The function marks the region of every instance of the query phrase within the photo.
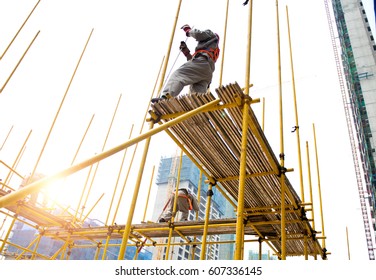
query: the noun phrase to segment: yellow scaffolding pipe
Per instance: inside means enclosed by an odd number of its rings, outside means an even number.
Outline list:
[[[177,123],[187,119],[199,113],[208,107],[218,104],[220,100],[214,100],[196,109],[186,113],[186,114],[162,125],[156,128],[152,128],[154,123],[151,123],[149,131],[144,134],[142,140],[146,139],[145,147],[148,147],[150,140],[150,136],[161,131],[166,129]],[[138,174],[137,181],[135,188],[127,223],[122,242],[122,245],[119,254],[119,259],[122,259],[124,256],[127,240],[128,240],[131,228],[131,224],[139,189],[142,177],[143,166],[142,165]],[[147,149],[145,149],[141,162],[145,163],[147,153]],[[142,138],[140,137],[136,137],[135,139]],[[0,200],[0,207],[1,205],[1,198]]]
[[[278,67],[278,78],[279,100],[280,122],[280,165],[282,170],[280,178],[281,184],[281,259],[284,260],[286,259],[286,244],[287,240],[286,231],[286,220],[285,205],[286,187],[285,183],[284,150],[283,123],[282,88],[281,65],[280,37],[279,17],[279,13],[278,0],[276,0],[276,11],[277,33]]]
[[[113,193],[110,203],[109,208],[106,219],[105,224],[106,225],[108,225],[109,218],[114,201],[121,175],[125,160],[127,152],[127,149],[125,149],[123,155],[119,170]],[[132,134],[134,125],[132,124],[128,139],[131,139]]]
[[[119,105],[121,100],[122,94],[120,94],[119,98],[117,103],[109,126],[107,132],[104,142],[103,141],[102,152],[103,152],[107,143],[110,133],[112,129],[113,122],[114,122]],[[99,166],[100,162],[98,162],[95,167],[95,168],[87,194],[84,202],[83,207],[86,207],[87,202],[96,176]],[[82,210],[80,220],[82,217],[83,212]]]
[[[318,189],[319,195],[320,207],[320,211],[322,230],[322,235],[325,237],[325,232],[324,221],[323,212],[322,199],[320,177],[319,167],[318,152],[317,147],[316,136],[315,125],[313,124],[314,143],[315,149],[316,166],[317,176]],[[322,241],[322,246],[326,251],[326,245],[325,238]]]
[[[93,29],[92,29],[83,49],[80,56],[75,68],[68,85],[61,101],[58,109],[56,113],[53,121],[51,125],[48,133],[37,160],[33,170],[31,174],[30,179],[34,175],[36,171],[42,156],[46,147],[51,134],[56,122],[69,90],[74,78],[86,49],[93,32]]]
[[[34,11],[40,2],[42,0],[38,0],[34,7],[25,20],[12,39],[5,49],[1,56],[0,55],[0,60],[2,59],[17,37],[23,28]]]
[[[118,201],[114,215],[113,214],[112,224],[114,224],[120,205],[128,178],[128,177],[130,173],[131,167],[133,163],[138,147],[138,143],[137,142],[133,152],[132,158],[131,158],[126,177],[124,181],[120,195]],[[160,66],[154,85],[150,98],[151,99],[155,91],[161,72],[165,58],[163,56]],[[148,106],[145,111],[144,117],[141,126],[139,134],[141,134],[142,133],[149,109],[149,103]]]
[[[219,86],[223,86],[222,85],[223,69],[224,65],[225,52],[227,29],[228,16],[229,8],[229,0],[227,0],[226,9],[225,19],[225,23],[223,37],[222,54],[221,58],[222,56],[220,70]]]
[[[207,236],[209,224],[208,222],[210,217],[211,204],[212,190],[212,184],[209,184],[208,187],[207,196],[205,213],[205,217],[204,230],[202,238],[202,243],[200,256],[200,260],[205,260],[207,248]]]
[[[303,182],[302,163],[301,151],[300,140],[300,135],[299,120],[298,116],[297,99],[295,83],[294,67],[293,63],[292,46],[291,42],[290,25],[289,20],[288,7],[286,6],[287,25],[288,29],[288,38],[289,42],[290,58],[291,69],[292,81],[292,87],[294,100],[295,118],[295,125],[294,129],[296,133],[297,141],[298,155],[299,175],[300,181],[301,199],[303,203],[305,201],[304,196],[304,186]]]
[[[244,228],[243,218],[244,206],[245,179],[246,174],[247,144],[247,132],[249,120],[249,103],[247,98],[244,103],[243,108],[242,138],[241,147],[240,167],[239,174],[239,183],[238,198],[237,213],[236,238],[234,260],[241,260],[243,257],[243,253],[244,241],[242,236]],[[250,85],[250,70],[251,52],[252,24],[253,0],[251,0],[249,4],[249,21],[248,28],[247,45],[246,64],[246,68],[245,85]],[[249,97],[249,87],[245,87],[245,95]]]
[[[16,65],[13,69],[9,76],[6,80],[4,84],[0,89],[0,94],[1,94],[10,80],[20,64],[25,56],[36,39],[40,32],[41,31],[38,31],[29,45],[19,60]]]
[[[197,200],[199,208],[199,209],[196,213],[196,219],[198,222],[199,218],[200,209],[201,201],[201,190],[202,178],[203,172],[200,170],[198,185],[197,196]],[[192,249],[192,260],[196,259],[195,258],[196,246],[193,246]],[[197,237],[195,234],[193,242],[195,242],[197,241]]]
[[[53,175],[45,177],[24,187],[24,188],[18,190],[5,196],[0,198],[0,208],[5,207],[16,202],[18,200],[33,192],[37,191],[46,185],[58,179],[68,176],[94,164],[127,148],[156,134],[164,130],[197,114],[201,113],[201,111],[206,109],[209,107],[217,105],[221,100],[214,100],[181,116],[177,118],[155,128],[151,129],[143,134],[138,136],[119,145],[113,148],[98,154],[90,158],[72,166]]]
[[[313,230],[315,230],[315,226],[314,211],[313,192],[312,188],[311,173],[310,161],[309,148],[308,141],[306,141],[306,146],[307,160],[308,178],[309,186],[310,196],[310,200],[312,204],[312,221],[313,219],[312,226]]]
[[[118,259],[120,260],[124,258],[125,253],[128,240],[130,232],[130,230],[137,199],[142,177],[143,171],[145,164],[148,151],[150,144],[151,139],[150,138],[146,138],[144,149],[138,174],[136,184],[133,195],[132,201],[128,215],[127,222],[119,252]],[[167,58],[164,63],[162,70],[162,73],[158,90],[158,95],[163,88],[163,82],[165,75],[169,59],[174,36],[177,23],[180,11],[182,0],[180,0],[178,6],[174,23],[169,45],[166,56]],[[149,127],[149,132],[153,130],[154,124],[153,122],[150,122]]]
[[[170,225],[174,225],[175,217],[177,209],[178,192],[179,192],[180,179],[182,164],[182,160],[183,152],[181,149],[181,152],[179,162],[178,172],[175,186],[174,197],[174,201],[172,213],[171,220],[169,221]],[[173,228],[173,226],[170,226],[169,228],[168,243],[165,256],[165,260],[168,260],[169,258],[169,254]],[[175,173],[175,170],[172,171]],[[166,194],[169,195],[171,194]]]
[[[7,135],[4,140],[3,143],[0,148],[0,152],[2,150],[4,146],[7,141],[9,136],[10,136],[10,132],[11,133],[14,126],[12,125],[10,129],[7,134]]]
[[[152,169],[152,172],[149,186],[148,191],[147,197],[146,199],[146,203],[144,211],[144,213],[142,221],[145,222],[148,206],[150,196],[151,188],[153,183],[155,168],[155,164]]]

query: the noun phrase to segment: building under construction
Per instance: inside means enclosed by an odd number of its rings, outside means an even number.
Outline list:
[[[118,260],[124,259],[128,247],[135,247],[135,260],[142,251],[149,248],[163,251],[161,259],[171,259],[171,248],[176,245],[186,245],[193,250],[198,250],[200,260],[210,259],[211,247],[217,243],[232,244],[231,259],[240,260],[246,258],[244,251],[245,242],[254,242],[259,244],[261,260],[263,246],[267,247],[278,259],[284,260],[288,257],[299,257],[326,260],[330,253],[327,248],[324,224],[323,206],[320,198],[320,207],[313,209],[312,192],[316,191],[321,198],[320,186],[315,190],[309,185],[310,199],[305,199],[303,186],[293,186],[289,179],[295,170],[285,166],[285,160],[282,100],[282,85],[278,84],[280,153],[275,154],[252,107],[261,100],[250,95],[252,85],[250,77],[253,0],[243,8],[248,10],[246,76],[243,88],[235,81],[222,85],[222,78],[218,85],[212,86],[215,90],[204,93],[192,93],[149,105],[144,121],[149,126],[148,130],[115,147],[106,150],[56,173],[30,183],[21,188],[11,182],[25,178],[17,170],[17,165],[22,155],[22,148],[14,163],[0,162],[7,172],[1,183],[0,194],[0,210],[4,220],[2,227],[7,230],[0,243],[0,254],[16,259],[69,259],[73,250],[90,248],[96,250],[93,259],[109,259],[108,254],[112,252],[111,248],[117,247]],[[176,144],[183,155],[187,157],[195,164],[206,179],[204,183],[205,207],[201,216],[189,221],[172,220],[167,223],[152,222],[143,217],[142,222],[134,223],[134,217],[137,203],[141,198],[148,201],[153,181],[152,175],[147,197],[141,186],[151,138],[161,132],[166,133]],[[91,176],[100,162],[139,144],[143,143],[143,148],[133,193],[128,193],[129,202],[126,223],[119,224],[110,215],[110,211],[118,212],[125,188],[115,188],[109,208],[107,218],[102,224],[89,222],[94,208],[101,198],[89,209],[85,203],[90,187]],[[88,172],[78,205],[64,206],[52,201],[42,199],[44,189],[57,180],[67,180],[77,172]],[[21,222],[37,230],[35,237],[29,244],[17,244],[11,241],[13,228]],[[158,95],[163,86],[182,1],[179,0],[167,55],[163,62],[153,95]],[[211,215],[213,193],[221,195],[233,209],[235,217],[228,217]],[[47,255],[41,252],[39,245],[43,237],[59,241],[61,245]],[[297,139],[298,153],[301,157],[298,116],[294,129]],[[276,0],[277,36],[279,40],[279,14],[281,10]],[[179,186],[178,179],[169,185],[176,196]],[[227,240],[211,238],[211,236],[236,236]],[[222,49],[222,64],[224,60],[226,41],[224,38]],[[39,193],[39,198],[32,202],[29,195]],[[179,178],[179,163],[175,162],[176,178]],[[315,219],[320,220],[321,228],[316,228]],[[300,177],[302,181],[302,161],[299,165]],[[175,236],[180,238],[179,244],[174,244]],[[120,192],[119,199],[115,201],[115,192]],[[278,55],[280,64],[280,48],[277,44]],[[31,179],[36,171],[36,166],[31,173]],[[225,35],[227,26],[227,17],[225,23]],[[229,10],[229,0],[225,9]],[[282,76],[279,71],[279,83]],[[12,247],[18,250],[8,250]],[[145,213],[148,206],[146,202]]]
[[[325,2],[329,19],[333,47],[337,65],[337,69],[346,116],[353,156],[354,166],[357,178],[358,190],[367,245],[369,260],[375,260],[376,238],[375,240],[376,224],[375,214],[376,208],[376,177],[375,154],[375,141],[372,134],[376,127],[375,118],[374,96],[376,91],[376,86],[374,74],[376,70],[376,47],[370,24],[375,24],[368,20],[367,14],[362,1],[356,0],[332,0],[333,19],[331,19],[328,1]]]

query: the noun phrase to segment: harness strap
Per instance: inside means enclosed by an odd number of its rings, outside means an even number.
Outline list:
[[[191,198],[190,200],[189,196],[181,194],[179,194],[178,197],[181,197],[186,198],[189,204],[189,210],[192,210],[193,208]]]
[[[204,53],[208,54],[211,59],[215,62],[216,62],[219,56],[219,50],[220,52],[219,48],[214,48],[216,49],[211,48],[208,50],[202,49],[198,50],[192,55],[193,57],[199,53]]]

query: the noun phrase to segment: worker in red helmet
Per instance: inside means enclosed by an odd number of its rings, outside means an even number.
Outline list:
[[[188,215],[190,210],[193,210],[197,212],[199,211],[199,206],[196,197],[185,188],[180,188],[178,191],[178,195],[176,211],[174,214],[174,218],[175,217],[177,212],[181,212],[181,214],[180,221],[187,221],[188,219]],[[166,222],[170,221],[173,215],[173,210],[175,195],[176,194],[172,193],[169,198],[164,210],[166,212],[163,212],[160,219],[159,220],[160,224],[162,222]]]
[[[151,100],[154,103],[164,99],[178,96],[185,86],[190,85],[190,92],[201,93],[205,93],[210,85],[215,67],[215,63],[219,56],[219,50],[218,46],[219,42],[219,35],[209,30],[205,30],[203,31],[193,28],[186,24],[180,28],[185,32],[186,36],[196,39],[197,45],[194,53],[190,55],[190,51],[185,43],[186,42],[181,42],[180,49],[186,57],[188,61],[175,71],[171,76],[163,90],[161,97],[155,98]]]

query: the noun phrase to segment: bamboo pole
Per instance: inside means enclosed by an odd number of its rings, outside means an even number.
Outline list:
[[[11,168],[9,168],[10,170],[7,175],[6,179],[5,179],[4,183],[7,184],[9,183],[13,174],[15,174],[19,176],[21,178],[23,178],[23,176],[16,171],[16,168],[18,163],[21,159],[24,151],[25,149],[26,144],[28,141],[32,132],[32,130],[31,129],[27,136],[14,161]]]
[[[35,243],[40,239],[40,235],[38,235],[35,239],[31,241],[27,247],[23,249],[23,251],[14,259],[16,260],[20,260],[25,253],[27,252],[31,252],[31,249],[30,249],[34,244]]]
[[[96,206],[102,198],[103,197],[105,193],[103,193],[99,198],[88,212],[84,218],[83,217],[82,222],[84,222]]]
[[[0,208],[5,207],[15,202],[19,199],[27,195],[40,189],[49,183],[53,182],[53,181],[70,175],[98,162],[123,150],[126,148],[146,139],[149,137],[167,129],[172,126],[206,110],[209,107],[217,105],[219,102],[219,100],[214,100],[181,116],[164,124],[150,130],[145,133],[123,143],[113,148],[101,153],[94,156],[90,158],[52,175],[43,178],[26,186],[23,188],[0,198]]]
[[[314,211],[314,205],[313,196],[312,183],[311,174],[310,159],[309,148],[308,141],[306,141],[307,160],[308,180],[309,184],[310,199],[312,206],[311,204],[312,210],[312,226],[313,230],[315,230],[315,226]]]
[[[147,196],[146,201],[145,210],[144,208],[144,213],[142,221],[145,222],[148,206],[150,196],[151,188],[154,180],[155,164],[152,169],[152,171],[149,187]]]
[[[38,31],[25,51],[19,60],[16,65],[13,69],[9,76],[6,80],[4,84],[0,89],[0,94],[2,93],[8,83],[19,66],[23,59],[27,53],[38,36],[40,32],[41,31]]]
[[[90,128],[95,115],[96,114],[93,114],[86,129],[82,138],[79,145],[73,158],[71,162],[71,165],[73,165],[76,160],[78,154],[85,139],[89,130],[89,128]]]
[[[262,131],[265,131],[265,128],[264,130],[265,126],[265,99],[263,96],[262,103]]]
[[[6,234],[3,242],[0,248],[0,255],[3,252],[5,245],[9,237],[14,225],[16,221],[16,218],[18,213],[16,213],[15,212],[15,216],[11,217],[13,218]],[[19,211],[19,206],[17,209],[17,212]]]
[[[201,191],[202,179],[203,173],[200,169],[198,185],[197,196],[197,200],[199,208],[199,209],[196,213],[196,218],[197,222],[199,220],[199,216],[201,203]],[[196,248],[195,244],[192,248],[192,255],[191,257],[193,261],[195,258]],[[193,242],[195,242],[197,241],[197,237],[195,234]]]
[[[285,171],[284,162],[285,158],[284,151],[284,146],[283,123],[283,108],[282,87],[281,66],[281,62],[280,39],[279,13],[278,0],[276,0],[276,11],[277,33],[277,40],[278,62],[278,78],[279,100],[280,126],[280,158],[281,174],[280,178],[281,184],[281,256],[282,260],[286,260],[286,244],[287,240],[286,231],[286,225],[285,198],[286,194],[285,175]]]
[[[108,225],[108,222],[110,214],[115,197],[120,179],[120,178],[124,164],[127,152],[127,149],[125,149],[124,152],[119,170],[113,193],[108,211],[107,217],[106,218],[105,225]],[[128,139],[131,139],[132,134],[134,126],[132,123],[132,125]],[[117,208],[116,211],[118,210]]]
[[[36,244],[33,249],[31,259],[34,260],[35,260],[35,258],[37,254],[37,250],[39,246],[41,239],[42,235],[39,234],[37,238],[37,240]]]
[[[318,190],[319,194],[320,210],[321,221],[322,229],[322,236],[325,237],[324,217],[323,214],[322,196],[321,189],[319,166],[318,152],[316,138],[316,134],[315,125],[313,124],[314,143],[315,149],[316,167],[317,174]],[[326,242],[324,237],[322,240],[322,246],[325,250],[326,248]]]
[[[287,24],[288,30],[288,38],[289,42],[290,58],[291,69],[292,81],[292,87],[294,100],[295,122],[295,126],[294,128],[296,133],[297,141],[298,156],[299,174],[300,181],[301,199],[303,203],[305,201],[304,194],[304,187],[303,178],[301,150],[300,139],[300,134],[299,119],[298,115],[297,98],[295,82],[294,68],[292,50],[291,38],[290,27],[288,9],[287,5],[286,7]]]
[[[62,107],[69,90],[74,78],[86,49],[93,32],[93,29],[92,29],[83,49],[70,80],[60,104],[50,128],[42,148],[38,157],[37,161],[31,174],[30,178],[32,178],[36,171],[47,144],[58,117],[60,113]]]
[[[211,199],[213,194],[212,190],[212,186],[211,182],[208,186],[207,196],[206,201],[205,216],[204,231],[203,229],[202,243],[200,256],[200,260],[205,260],[206,257],[207,245],[208,244],[207,237],[209,225],[210,212],[211,208]]]
[[[148,137],[145,142],[144,150],[141,161],[138,175],[136,184],[134,190],[131,206],[129,211],[128,216],[126,227],[122,240],[122,245],[121,243],[118,259],[120,260],[124,258],[125,253],[128,240],[130,232],[130,229],[132,221],[139,190],[141,182],[143,170],[144,169],[147,155],[150,144],[151,139],[152,138]],[[170,55],[172,45],[174,37],[176,27],[180,11],[182,0],[179,0],[178,6],[172,31],[166,57],[168,58],[164,62],[161,75],[160,84],[158,90],[158,94],[161,92],[166,71]],[[150,122],[149,127],[149,131],[153,130],[154,124],[153,122]]]
[[[227,30],[228,15],[229,9],[229,0],[227,0],[226,10],[225,19],[224,33],[223,38],[222,52],[222,56],[220,70],[219,86],[222,86],[223,68],[224,68],[225,49],[226,44]]]
[[[15,40],[25,25],[36,8],[40,2],[42,0],[38,0],[34,7],[25,20],[12,39],[0,57],[0,61],[4,56]]]
[[[127,174],[123,184],[122,188],[118,201],[114,215],[113,214],[112,224],[114,224],[123,195],[125,188],[130,172],[136,153],[138,149],[138,143],[136,143],[128,168]],[[163,56],[160,66],[154,85],[150,98],[151,99],[156,89],[156,88],[161,72],[165,58]],[[149,103],[146,109],[139,133],[141,136],[149,109]]]
[[[2,150],[5,144],[6,143],[9,136],[12,131],[14,126],[12,125],[10,129],[7,134],[7,135],[4,140],[3,143],[0,148],[0,152]]]
[[[245,179],[246,174],[247,144],[247,132],[249,120],[249,99],[246,99],[242,109],[243,118],[242,129],[241,155],[240,159],[239,182],[238,198],[237,213],[236,240],[235,247],[235,254],[234,256],[235,260],[241,260],[242,258],[244,244],[243,243],[243,229],[244,225],[243,221],[244,203]],[[246,65],[245,86],[250,84],[250,74],[251,52],[252,26],[253,0],[249,1],[249,16],[247,42]],[[249,97],[249,87],[247,86],[245,89],[245,95]]]
[[[108,139],[116,116],[119,105],[121,100],[122,94],[121,95],[120,93],[119,98],[114,111],[113,114],[105,139],[103,144],[101,152],[103,152],[105,149],[107,142]],[[99,166],[100,162],[98,162],[95,167],[95,168],[87,194],[84,202],[83,207],[86,207],[87,202],[96,176]],[[81,217],[82,218],[83,211],[82,210]]]
[[[175,220],[177,208],[178,195],[180,182],[181,171],[182,167],[182,163],[183,151],[181,150],[179,162],[178,172],[175,187],[174,197],[174,201],[171,219],[169,223],[172,225],[173,225]],[[169,227],[168,243],[165,256],[165,260],[168,260],[169,258],[169,254],[170,250],[173,227]],[[173,172],[175,173],[175,169]]]
[[[349,239],[348,228],[346,225],[346,237],[347,245],[348,259],[349,260],[351,259],[350,254],[350,250]]]

